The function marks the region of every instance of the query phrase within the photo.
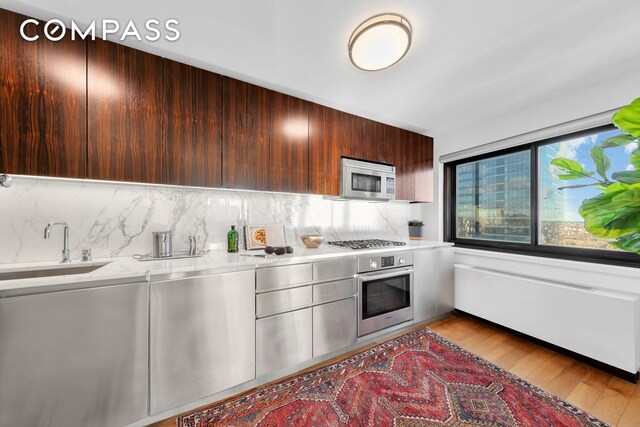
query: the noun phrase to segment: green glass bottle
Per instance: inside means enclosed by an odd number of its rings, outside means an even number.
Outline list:
[[[237,230],[235,229],[235,225],[232,225],[230,230],[227,235],[228,247],[228,252],[231,253],[235,253],[239,251],[239,234]]]

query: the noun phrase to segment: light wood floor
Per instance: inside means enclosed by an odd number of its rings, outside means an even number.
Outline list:
[[[558,396],[613,426],[640,426],[640,386],[613,376],[583,363],[562,355],[468,316],[461,314],[455,314],[427,326],[435,332],[462,347],[525,379]]]
[[[516,336],[482,321],[463,314],[457,313],[427,325],[432,330],[460,346],[527,380],[556,395],[614,426],[640,427],[640,384],[636,385]],[[307,369],[313,370],[363,350],[363,348]],[[175,426],[175,417],[155,424],[154,427],[166,427]]]

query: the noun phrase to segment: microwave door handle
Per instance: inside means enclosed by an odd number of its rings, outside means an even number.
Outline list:
[[[372,279],[382,279],[399,276],[406,274],[410,274],[414,272],[413,268],[404,268],[402,269],[396,269],[392,272],[385,271],[369,273],[361,274],[359,276],[361,280]]]

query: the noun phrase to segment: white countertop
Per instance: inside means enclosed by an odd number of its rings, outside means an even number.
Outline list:
[[[366,250],[351,250],[324,244],[315,250],[302,247],[294,247],[294,253],[280,256],[268,255],[266,257],[244,256],[248,254],[262,254],[262,251],[243,251],[233,254],[222,251],[212,251],[201,257],[170,260],[139,261],[129,257],[121,257],[110,259],[96,259],[91,263],[73,262],[63,266],[77,266],[108,262],[108,264],[89,273],[0,281],[0,298],[76,288],[86,288],[121,283],[133,283],[139,281],[145,281],[152,277],[186,272],[205,271],[209,273],[219,273],[248,270],[263,267],[291,264],[349,256],[358,256],[367,254],[447,247],[453,245],[445,242],[425,241],[409,241],[406,246],[391,247]],[[58,261],[6,264],[0,266],[0,273],[15,271],[36,270],[44,268],[51,268],[62,265]]]

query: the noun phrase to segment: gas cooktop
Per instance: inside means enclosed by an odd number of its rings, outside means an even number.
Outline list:
[[[366,239],[364,240],[358,240],[336,241],[331,241],[327,243],[333,245],[334,245],[355,250],[364,249],[370,249],[388,247],[399,246],[403,246],[407,244],[405,242],[391,241],[376,239]]]

